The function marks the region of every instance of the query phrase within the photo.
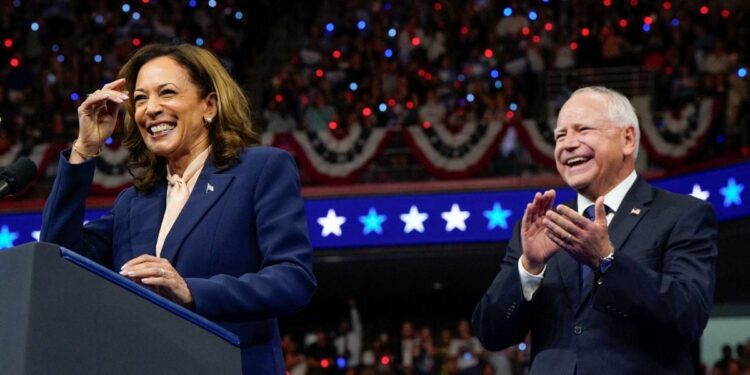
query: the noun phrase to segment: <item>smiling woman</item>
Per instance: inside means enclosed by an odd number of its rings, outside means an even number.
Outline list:
[[[191,45],[149,45],[138,50],[122,68],[117,80],[90,94],[78,108],[79,136],[71,150],[62,151],[57,177],[45,207],[40,239],[64,246],[100,263],[217,323],[238,335],[241,341],[243,374],[278,374],[284,372],[276,318],[298,311],[308,304],[317,283],[311,269],[312,251],[307,231],[297,169],[291,156],[281,150],[257,146],[257,137],[251,126],[247,98],[216,57],[207,51]],[[103,141],[113,133],[119,110],[125,105],[125,143],[130,153],[129,163],[135,186],[120,193],[109,215],[81,226],[86,199]]]

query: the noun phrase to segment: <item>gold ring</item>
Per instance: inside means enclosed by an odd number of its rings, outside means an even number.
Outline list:
[[[159,268],[160,276],[163,277],[165,276],[165,270],[163,268]]]

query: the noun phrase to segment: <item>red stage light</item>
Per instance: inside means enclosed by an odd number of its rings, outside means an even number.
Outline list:
[[[315,76],[318,78],[322,78],[324,76],[324,72],[321,68],[315,70]]]
[[[140,46],[142,42],[141,41],[138,37],[132,39],[132,44],[135,48],[136,47]]]
[[[385,366],[387,366],[390,362],[390,358],[387,356],[382,356],[380,360],[380,363]]]
[[[665,1],[662,5],[663,9],[665,10],[669,10],[673,7],[672,6],[671,2],[667,1]]]
[[[14,57],[10,59],[10,66],[15,68],[19,66],[20,64],[20,60],[18,58]]]
[[[339,59],[340,58],[342,54],[340,50],[334,50],[332,53],[332,57],[335,59]]]
[[[333,130],[337,129],[338,125],[335,121],[332,121],[328,123],[328,126],[330,130]]]
[[[709,13],[709,7],[704,5],[705,6],[701,6],[699,10],[702,15],[705,15]]]
[[[548,32],[552,30],[553,28],[553,24],[550,22],[546,22],[544,26],[545,31],[549,31]]]
[[[571,42],[569,46],[572,51],[573,49],[573,51],[577,50],[578,46],[579,45],[575,42]]]
[[[416,46],[420,45],[421,41],[419,37],[413,37],[411,40],[411,44],[414,46]]]
[[[527,36],[530,34],[530,28],[528,27],[523,27],[521,30],[522,35]]]
[[[279,94],[276,94],[274,98],[275,102],[279,103],[279,102],[283,101],[283,95]]]
[[[492,58],[494,54],[492,50],[488,48],[484,50],[484,56],[489,59],[490,58]]]
[[[627,19],[623,19],[625,18],[621,19],[620,19],[618,23],[621,28],[626,28],[628,24],[628,23]]]
[[[11,48],[13,45],[13,40],[9,38],[6,38],[3,43],[6,48]]]
[[[370,117],[368,116],[372,115],[372,110],[368,107],[366,107],[362,109],[362,115],[366,117]]]

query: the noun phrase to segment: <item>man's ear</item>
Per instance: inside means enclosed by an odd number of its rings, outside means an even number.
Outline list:
[[[633,125],[629,125],[624,128],[622,133],[623,149],[623,153],[626,155],[634,155],[637,146],[636,141],[635,129]]]

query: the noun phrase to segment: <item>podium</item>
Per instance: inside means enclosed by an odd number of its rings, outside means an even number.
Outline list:
[[[241,374],[241,360],[238,336],[212,322],[89,260],[72,251],[47,243],[31,243],[0,251],[0,374],[233,374]]]

